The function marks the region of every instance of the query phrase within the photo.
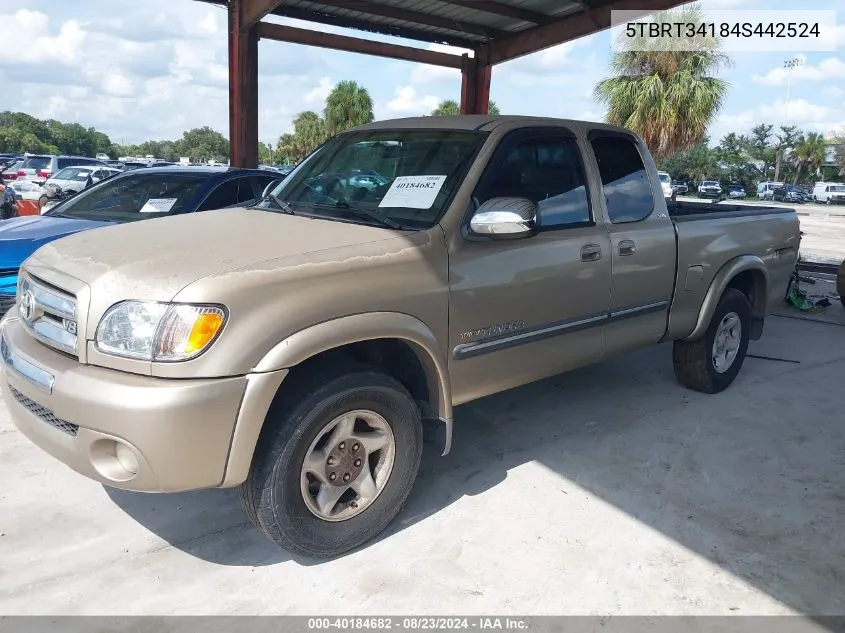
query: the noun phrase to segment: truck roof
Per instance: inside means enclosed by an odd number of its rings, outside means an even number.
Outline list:
[[[392,119],[377,121],[352,128],[348,131],[355,131],[389,129],[444,129],[489,131],[501,124],[519,124],[526,127],[541,126],[545,124],[564,125],[574,130],[588,127],[592,129],[598,128],[629,133],[633,132],[624,128],[604,123],[547,117],[516,115],[454,115],[450,116],[423,116]]]

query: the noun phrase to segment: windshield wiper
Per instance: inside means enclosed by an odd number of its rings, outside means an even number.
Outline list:
[[[291,215],[295,215],[295,211],[293,209],[289,204],[272,193],[269,193],[262,198],[253,206],[256,206],[265,200],[273,202],[283,213]]]
[[[348,215],[377,222],[383,226],[396,230],[406,230],[409,228],[389,218],[367,209],[350,206],[348,202],[341,200],[334,205],[334,208],[341,209]]]

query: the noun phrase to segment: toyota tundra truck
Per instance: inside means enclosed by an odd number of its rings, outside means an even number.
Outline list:
[[[0,325],[2,393],[14,424],[31,441],[79,473],[106,485],[136,491],[163,493],[238,486],[247,517],[265,535],[294,554],[330,558],[367,543],[386,528],[403,507],[418,473],[424,438],[444,454],[450,450],[455,406],[649,345],[671,342],[675,374],[683,387],[718,395],[739,373],[750,340],[761,338],[768,305],[783,298],[799,253],[799,221],[793,209],[666,201],[654,161],[642,139],[627,130],[597,123],[513,116],[456,116],[386,120],[355,128],[329,139],[254,205],[126,223],[69,236],[42,246],[22,264],[14,306]]]

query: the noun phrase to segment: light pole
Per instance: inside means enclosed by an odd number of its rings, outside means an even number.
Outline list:
[[[787,72],[787,84],[785,108],[784,125],[788,125],[789,119],[789,104],[791,84],[792,70],[804,64],[804,59],[800,57],[795,57],[784,61],[784,67]]]
[[[793,69],[804,64],[804,58],[796,56],[783,62],[787,73],[787,82],[786,99],[784,107],[784,118],[782,127],[787,127],[789,120],[789,105],[792,73]],[[782,160],[784,151],[784,147],[778,147],[775,169],[775,181],[779,180]]]

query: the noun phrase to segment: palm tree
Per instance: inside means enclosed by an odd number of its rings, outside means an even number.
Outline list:
[[[354,81],[345,80],[338,83],[326,99],[324,111],[324,120],[327,134],[332,135],[355,126],[374,121],[373,108],[373,101],[366,88],[360,86]]]
[[[324,122],[316,112],[306,111],[298,114],[293,122],[294,132],[280,136],[277,148],[278,155],[284,158],[285,162],[296,165],[317,148],[327,137]]]
[[[815,173],[825,161],[827,149],[827,145],[823,135],[815,132],[809,132],[804,136],[802,136],[796,145],[792,153],[797,167],[794,179],[793,184],[797,184],[799,177],[804,166],[807,165],[812,173]]]
[[[431,116],[451,116],[460,114],[460,106],[458,102],[454,100],[445,100],[440,102],[437,108],[431,112]],[[491,100],[488,103],[488,114],[495,116],[499,115],[500,111],[495,102]]]
[[[687,46],[677,46],[678,50],[670,50],[667,45],[671,38],[644,40],[627,38],[619,50],[612,53],[610,65],[613,76],[599,81],[594,90],[594,98],[608,108],[607,122],[631,129],[643,137],[655,157],[660,158],[691,148],[700,142],[722,106],[729,84],[715,75],[721,69],[730,65],[730,59],[719,51],[721,45],[718,39],[702,38]],[[702,11],[698,4],[680,9],[656,14],[652,21],[659,23],[702,23]]]

